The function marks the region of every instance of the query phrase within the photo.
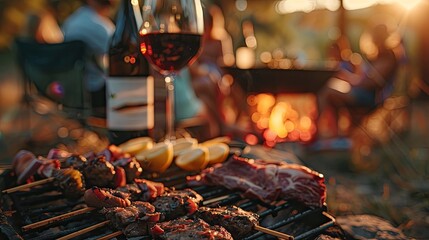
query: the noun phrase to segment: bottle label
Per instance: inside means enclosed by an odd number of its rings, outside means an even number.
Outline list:
[[[154,125],[154,80],[152,76],[147,77],[110,77],[107,81],[107,129],[128,131],[139,130],[152,129]]]

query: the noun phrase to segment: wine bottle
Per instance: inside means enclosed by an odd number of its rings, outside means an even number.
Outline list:
[[[116,21],[116,30],[112,37],[109,52],[109,77],[107,81],[107,126],[109,130],[109,139],[111,143],[117,145],[133,138],[144,136],[149,136],[154,124],[154,82],[153,78],[150,74],[149,64],[145,58],[141,53],[139,47],[138,31],[141,21],[140,7],[137,0],[123,0],[118,11]]]

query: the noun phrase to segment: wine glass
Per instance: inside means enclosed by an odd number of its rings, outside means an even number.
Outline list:
[[[142,9],[142,24],[139,31],[140,37],[140,50],[154,68],[156,70],[164,76],[166,91],[167,89],[166,104],[166,132],[165,141],[173,141],[175,138],[174,127],[175,123],[174,112],[174,75],[183,68],[194,61],[197,57],[200,51],[204,27],[203,10],[200,0],[145,0]]]

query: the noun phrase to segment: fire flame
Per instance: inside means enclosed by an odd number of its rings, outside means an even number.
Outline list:
[[[247,100],[251,110],[251,119],[258,129],[259,129],[263,132],[263,136],[268,146],[274,146],[277,142],[292,141],[301,141],[306,142],[312,140],[316,131],[316,118],[317,114],[316,97],[312,94],[280,94],[275,96],[272,94],[263,93],[255,95],[250,95]]]

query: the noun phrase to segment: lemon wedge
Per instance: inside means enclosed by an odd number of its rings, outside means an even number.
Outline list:
[[[231,140],[231,138],[226,136],[220,136],[222,137],[218,137],[211,139],[207,140],[207,141],[201,143],[200,145],[207,146],[211,146],[209,145],[220,143],[224,143],[226,144],[230,142]]]
[[[224,143],[213,143],[207,147],[208,151],[208,160],[209,164],[221,163],[225,161],[227,159],[230,150],[228,145]]]
[[[141,165],[144,170],[161,173],[165,171],[172,163],[173,159],[173,145],[169,142],[161,142],[154,145],[151,149],[147,149],[137,153],[135,156]]]
[[[137,153],[142,151],[148,149],[152,148],[154,144],[152,139],[149,137],[137,137],[139,138],[134,138],[127,141],[123,143],[118,146],[123,152],[129,153],[132,155],[136,155]]]
[[[208,149],[205,147],[199,146],[194,148],[185,151],[176,157],[175,162],[178,167],[185,170],[190,171],[202,170],[203,169],[208,165]]]
[[[192,148],[196,147],[198,144],[198,140],[194,138],[178,138],[180,139],[176,139],[173,143],[173,151],[174,157],[176,157],[185,151]]]

